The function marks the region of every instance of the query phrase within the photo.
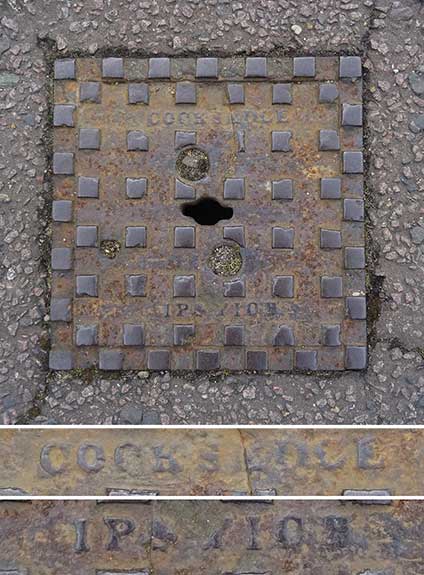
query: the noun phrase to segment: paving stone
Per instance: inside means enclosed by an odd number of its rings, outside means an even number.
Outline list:
[[[337,249],[342,247],[342,236],[340,231],[334,230],[330,230],[320,229],[320,242],[321,248],[326,249]]]
[[[76,75],[75,60],[73,59],[56,59],[54,65],[54,76],[55,80],[70,79],[75,79]]]
[[[128,198],[133,199],[139,199],[144,198],[147,192],[147,178],[126,178],[126,193]]]
[[[324,298],[328,298],[343,297],[343,285],[341,277],[335,277],[325,276],[321,278],[321,296]]]
[[[143,275],[128,275],[127,278],[127,295],[134,297],[142,297],[146,296],[146,277]]]
[[[140,131],[129,131],[127,137],[127,149],[130,151],[148,151],[149,147],[149,141],[147,135]]]
[[[194,83],[184,82],[178,82],[176,85],[176,104],[195,104],[197,100],[196,91],[196,86]]]
[[[291,145],[290,141],[293,134],[289,131],[272,131],[272,151],[287,152],[291,151]]]
[[[245,104],[245,92],[243,84],[227,84],[227,93],[230,104]]]
[[[122,369],[123,365],[123,359],[124,357],[122,352],[117,350],[108,350],[102,349],[99,353],[99,369],[109,371],[118,371]]]
[[[100,82],[82,82],[80,86],[80,102],[84,102],[99,103],[101,102],[101,86]]]
[[[320,130],[319,139],[319,150],[340,150],[340,141],[339,136],[337,131],[333,130]]]
[[[274,296],[282,298],[290,298],[294,297],[294,280],[293,276],[278,276],[273,278],[273,287],[272,292]]]
[[[77,247],[95,247],[97,244],[97,226],[77,226],[76,243]]]
[[[241,325],[232,325],[228,326],[225,326],[224,342],[226,346],[240,346],[244,345],[244,327]]]
[[[68,322],[72,321],[72,302],[71,298],[52,298],[50,302],[50,321],[61,321]]]
[[[364,248],[360,247],[345,247],[345,265],[346,269],[365,269],[365,252]]]
[[[272,247],[278,249],[292,249],[294,246],[294,230],[286,228],[274,227],[272,230]]]
[[[196,67],[196,77],[201,78],[218,78],[218,58],[212,57],[207,57],[205,58],[197,58]]]
[[[53,221],[58,222],[68,222],[72,221],[72,201],[68,200],[56,200],[52,202],[52,217]]]
[[[124,77],[124,70],[123,59],[118,57],[110,57],[108,58],[103,58],[102,63],[102,76],[105,78],[115,78],[120,79]]]
[[[361,104],[343,104],[342,111],[342,126],[353,126],[355,127],[362,126],[363,120],[363,113]]]
[[[53,248],[51,255],[51,265],[53,270],[64,271],[71,270],[73,265],[73,253],[71,248]]]
[[[293,180],[289,179],[282,179],[284,180],[272,181],[272,200],[289,200],[293,199]]]
[[[220,368],[220,356],[219,351],[205,350],[198,350],[196,356],[196,368],[199,370],[215,370]]]
[[[99,178],[95,177],[81,176],[78,179],[78,197],[93,198],[99,198]]]
[[[73,367],[73,361],[72,352],[68,351],[50,351],[49,358],[49,368],[52,370],[71,370]]]
[[[320,84],[319,99],[319,103],[332,103],[336,101],[339,95],[339,92],[336,84],[332,83],[327,83],[323,84]]]
[[[341,333],[341,329],[340,325],[331,325],[327,326],[322,326],[322,344],[325,346],[333,347],[341,345],[340,335]]]
[[[100,130],[92,128],[81,128],[79,132],[79,149],[91,149],[96,150],[100,149]]]
[[[321,178],[321,199],[341,199],[341,178]]]
[[[140,103],[147,104],[149,103],[149,88],[147,84],[143,83],[132,83],[128,85],[128,104],[136,104]]]
[[[357,56],[341,56],[340,59],[339,74],[340,78],[357,78],[361,77],[362,73],[362,69],[361,58]]]
[[[192,341],[194,337],[195,333],[195,326],[191,324],[185,324],[183,325],[174,325],[174,335],[173,340],[174,346],[183,346]]]
[[[277,332],[274,338],[274,346],[278,347],[287,346],[295,346],[295,340],[293,331],[292,327],[283,325],[279,327]]]
[[[318,366],[318,356],[316,351],[312,350],[296,350],[295,355],[295,365],[297,369],[304,370],[316,370]]]
[[[75,105],[55,105],[54,108],[53,121],[53,125],[56,127],[62,126],[73,127],[74,125],[74,121],[73,117],[75,109]]]
[[[126,346],[137,346],[139,347],[144,346],[145,341],[144,334],[144,326],[137,324],[124,324],[123,337],[123,344]]]
[[[292,88],[291,84],[273,84],[272,104],[292,104]]]
[[[295,77],[314,77],[316,73],[315,68],[315,57],[295,57],[293,60],[293,73]]]
[[[74,154],[67,152],[55,152],[53,156],[53,173],[56,175],[73,175],[74,171]]]
[[[75,342],[77,346],[92,346],[97,345],[97,325],[81,325],[76,327]]]
[[[354,174],[358,174],[363,173],[363,156],[362,152],[356,151],[345,151],[343,154],[343,169],[344,173]]]
[[[125,246],[128,248],[141,247],[146,247],[146,241],[147,243],[146,234],[146,228],[142,226],[135,226],[131,227],[127,227],[126,230]]]
[[[76,275],[76,296],[82,296],[97,297],[98,293],[97,276],[93,275]]]
[[[166,57],[160,57],[158,58],[150,58],[149,63],[149,78],[157,78],[155,79],[164,78],[170,78],[170,59]]]
[[[148,353],[148,369],[155,370],[168,370],[170,367],[170,352],[165,350],[150,350]]]
[[[362,320],[366,319],[366,298],[363,296],[350,296],[346,298],[347,316],[351,319],[355,319]]]
[[[366,368],[367,364],[367,348],[360,346],[348,346],[346,349],[346,354],[345,365],[347,369],[360,370]]]
[[[267,75],[267,59],[264,57],[246,57],[246,62],[245,77],[260,77],[265,78]]]

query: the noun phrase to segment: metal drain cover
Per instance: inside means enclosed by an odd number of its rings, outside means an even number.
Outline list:
[[[362,89],[360,57],[278,58],[88,58],[55,60],[54,116],[52,274],[51,322],[52,332],[51,369],[85,368],[94,365],[107,370],[133,369],[322,370],[361,369],[366,368],[366,320],[362,130]],[[194,219],[183,214],[185,204],[211,198],[203,206],[216,206],[232,216],[220,220],[211,208],[212,226]],[[224,246],[237,247],[238,262],[224,260],[236,252]],[[212,265],[219,251],[218,274]]]

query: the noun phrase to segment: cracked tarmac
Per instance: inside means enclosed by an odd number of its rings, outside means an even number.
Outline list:
[[[424,352],[423,307],[424,213],[422,199],[424,188],[422,143],[424,126],[423,3],[417,0],[323,1],[313,5],[305,0],[254,0],[244,3],[221,0],[189,1],[166,0],[126,2],[95,0],[73,2],[0,0],[0,408],[3,423],[305,423],[412,424],[424,421]],[[280,55],[359,54],[363,59],[365,75],[364,110],[366,169],[367,282],[369,326],[369,367],[365,372],[336,374],[172,373],[133,372],[113,374],[94,371],[49,374],[47,364],[48,349],[49,261],[51,190],[49,159],[51,152],[51,59],[79,55],[246,55]]]

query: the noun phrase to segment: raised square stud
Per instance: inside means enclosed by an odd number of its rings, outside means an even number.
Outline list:
[[[149,143],[147,135],[140,131],[130,131],[127,135],[127,147],[128,151],[148,151],[149,147]]]
[[[245,95],[244,86],[241,84],[227,84],[227,91],[228,99],[230,104],[244,104],[245,100]]]
[[[204,57],[202,58],[197,58],[196,65],[196,78],[218,78],[218,58],[214,57]]]
[[[321,297],[326,298],[338,298],[343,296],[343,287],[342,278],[340,277],[323,276],[321,279]]]
[[[76,77],[75,59],[56,59],[54,65],[54,77],[56,80],[69,79],[75,79]]]
[[[125,245],[127,248],[140,247],[146,247],[146,228],[143,226],[133,226],[131,227],[127,227],[126,230]]]
[[[346,298],[346,314],[349,319],[358,320],[366,320],[366,296],[350,296]]]
[[[272,295],[277,297],[284,298],[294,298],[294,280],[293,276],[277,276],[273,278]]]
[[[72,300],[69,298],[51,298],[50,305],[50,321],[59,321],[68,322],[72,321]]]
[[[343,172],[350,174],[359,174],[363,173],[363,156],[362,152],[358,151],[345,151],[343,154]]]
[[[290,142],[292,135],[292,131],[272,131],[272,151],[283,152],[288,152],[292,150]]]
[[[244,178],[228,178],[224,180],[224,199],[244,199]]]
[[[283,325],[278,328],[277,334],[276,332],[273,343],[274,347],[294,346],[295,342],[293,330],[290,326]]]
[[[363,247],[346,247],[345,250],[345,261],[344,259],[346,269],[365,269],[365,251]]]
[[[69,370],[73,369],[73,357],[72,352],[63,350],[65,351],[50,351],[49,358],[49,368],[52,370]]]
[[[259,351],[249,350],[246,354],[246,369],[249,370],[260,371],[264,371],[268,368],[267,361],[267,351]]]
[[[108,58],[103,58],[102,63],[102,74],[103,78],[115,78],[119,79],[124,77],[124,73],[123,58],[115,57],[110,57]]]
[[[293,200],[293,181],[290,179],[281,179],[283,180],[273,181],[272,184],[272,200]]]
[[[52,270],[57,271],[67,271],[72,269],[73,261],[72,249],[63,247],[61,248],[53,248],[51,252],[51,264]]]
[[[292,104],[292,88],[291,84],[273,84],[272,99],[272,104]]]
[[[174,282],[173,293],[174,297],[195,297],[196,293],[195,276],[193,275],[188,275],[186,276],[174,276]]]
[[[220,365],[220,356],[219,351],[209,350],[198,350],[196,356],[196,366],[197,370],[214,370],[219,369]]]
[[[245,77],[263,77],[261,78],[267,77],[267,59],[264,57],[247,57],[246,60]]]
[[[357,56],[340,56],[339,73],[339,78],[357,78],[361,77],[362,73],[362,69],[361,58]]]
[[[362,126],[363,120],[363,109],[361,104],[343,104],[342,111],[342,125],[345,126],[359,127]]]
[[[195,326],[192,324],[184,324],[182,325],[174,325],[173,342],[174,346],[183,346],[188,344],[193,343],[193,339],[195,334]]]
[[[176,227],[174,231],[174,248],[195,248],[195,227]]]
[[[97,226],[77,226],[76,235],[76,243],[77,247],[95,247],[97,244]]]
[[[99,366],[100,370],[111,371],[117,371],[122,370],[123,364],[123,353],[118,350],[100,350],[99,355]]]
[[[75,109],[75,105],[54,105],[53,122],[53,126],[57,127],[61,126],[72,127],[74,126],[74,120],[73,116]]]
[[[223,233],[223,238],[229,240],[235,241],[237,243],[242,247],[246,246],[245,245],[244,228],[243,226],[224,226]]]
[[[170,77],[170,59],[167,57],[158,57],[154,58],[149,58],[149,69],[148,74],[149,78],[153,78],[157,79],[161,78],[164,79]]]
[[[240,346],[244,345],[244,327],[239,325],[231,325],[229,326],[225,326],[224,333],[224,346]]]
[[[54,200],[52,203],[52,217],[53,221],[58,222],[68,222],[72,221],[72,201],[68,200]]]
[[[127,281],[127,295],[134,297],[146,297],[146,282],[147,284],[146,276],[142,275],[130,275],[126,277]]]
[[[78,197],[89,198],[99,198],[99,178],[95,177],[90,177],[82,176],[78,178]]]
[[[245,297],[245,282],[241,279],[237,279],[233,280],[227,281],[223,283],[223,293],[224,297]]]
[[[315,77],[316,71],[315,61],[315,57],[294,57],[293,60],[293,75],[296,77]]]
[[[360,199],[353,199],[349,198],[344,200],[344,220],[349,221],[364,221],[364,201]]]
[[[79,149],[91,149],[96,150],[100,149],[100,130],[91,128],[81,128],[79,131]]]
[[[92,297],[97,297],[98,293],[97,276],[95,275],[76,275],[76,295],[80,297],[85,297],[83,296]]]
[[[330,83],[320,84],[319,97],[319,103],[332,103],[336,101],[339,95],[339,92],[336,84]]]
[[[123,329],[123,342],[124,346],[136,346],[140,347],[144,346],[145,339],[144,336],[144,326],[137,324],[124,324]]]
[[[170,370],[170,352],[166,350],[150,350],[148,353],[148,369],[155,371],[164,370]]]
[[[311,350],[297,350],[295,354],[295,365],[297,369],[302,370],[316,370],[318,363],[318,356],[317,351]]]
[[[175,184],[175,198],[178,199],[194,199],[196,196],[195,188],[193,186],[186,184],[180,180],[176,179]]]
[[[75,336],[75,342],[77,346],[92,346],[97,345],[97,325],[81,325],[77,326]]]
[[[320,232],[320,247],[324,249],[338,249],[342,247],[342,236],[340,231],[335,230],[331,230],[321,229]]]
[[[272,230],[272,248],[279,249],[292,249],[294,246],[294,229],[278,227],[274,227]]]
[[[80,86],[80,102],[100,103],[101,99],[101,86],[100,82],[83,82]]]
[[[139,199],[143,198],[146,194],[147,188],[147,178],[126,178],[126,194],[129,199]]]
[[[58,175],[74,175],[74,154],[67,152],[55,152],[53,155],[53,174]]]
[[[149,88],[147,84],[143,83],[130,83],[128,86],[128,104],[138,104],[140,103],[145,104],[149,104]]]
[[[367,368],[367,348],[363,346],[349,346],[346,348],[345,361],[345,365],[346,369],[357,370],[361,370]]]
[[[323,151],[335,151],[340,149],[340,141],[339,136],[337,131],[333,130],[320,130],[319,135],[319,149]]]
[[[341,345],[340,335],[341,331],[340,325],[326,325],[322,327],[322,345],[330,347],[336,347]]]
[[[341,199],[341,178],[321,178],[321,193],[320,195],[321,199]]]
[[[175,149],[179,149],[179,148],[196,144],[196,132],[192,131],[175,131]]]
[[[176,104],[195,104],[197,100],[196,91],[196,86],[194,83],[186,82],[178,82],[176,85],[176,93],[175,98]]]

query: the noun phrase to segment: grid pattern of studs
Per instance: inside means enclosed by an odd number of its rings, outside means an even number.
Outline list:
[[[53,369],[85,368],[94,365],[106,370],[134,369],[321,370],[362,369],[366,367],[366,329],[361,62],[359,57],[305,57],[287,58],[245,57],[235,58],[90,58],[55,60],[55,76],[53,176],[54,180],[51,307],[52,346],[49,365]],[[183,203],[209,195],[233,209],[233,218],[203,227],[181,213]],[[176,169],[177,154],[187,146],[197,146],[208,154],[210,165],[207,175],[199,181],[186,181]],[[212,250],[222,243],[240,248],[244,266],[235,277],[214,275],[207,263]],[[101,249],[104,241],[120,242],[115,258],[109,258]]]

